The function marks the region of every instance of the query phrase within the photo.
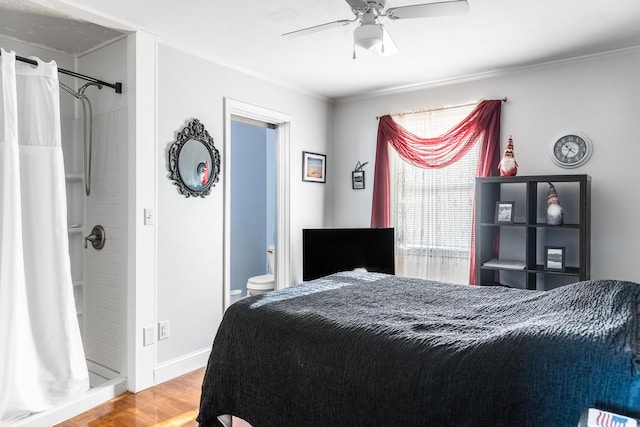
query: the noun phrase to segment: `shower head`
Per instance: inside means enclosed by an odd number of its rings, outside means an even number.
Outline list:
[[[90,86],[96,86],[99,88],[97,89],[102,89],[102,84],[97,83],[93,82],[91,82],[84,84],[78,91],[78,95],[82,97],[84,97],[84,93],[86,89]]]
[[[99,88],[97,89],[102,89],[102,84],[91,82],[87,83],[81,87],[80,88],[77,92],[73,90],[73,89],[61,82],[59,82],[60,87],[62,88],[68,93],[73,96],[77,99],[83,99],[81,98],[87,99],[85,95],[84,94],[85,90],[90,86],[96,86]]]

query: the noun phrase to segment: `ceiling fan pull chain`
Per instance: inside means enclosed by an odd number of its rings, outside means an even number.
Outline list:
[[[353,58],[355,61],[356,57],[356,50],[355,41],[354,39],[353,48]]]

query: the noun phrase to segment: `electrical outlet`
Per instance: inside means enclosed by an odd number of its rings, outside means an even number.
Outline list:
[[[170,337],[169,321],[165,320],[158,323],[158,340],[162,340],[167,339]]]

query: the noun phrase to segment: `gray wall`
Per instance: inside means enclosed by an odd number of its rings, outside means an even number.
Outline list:
[[[156,307],[155,319],[171,321],[171,338],[157,342],[156,373],[161,369],[172,376],[183,373],[184,359],[205,360],[223,314],[223,260],[225,195],[223,177],[206,198],[184,198],[167,177],[166,151],[178,132],[191,118],[198,118],[205,125],[221,155],[223,172],[227,166],[228,157],[224,149],[224,99],[228,98],[292,115],[290,151],[291,155],[289,191],[291,199],[290,226],[292,233],[292,255],[294,262],[293,281],[302,281],[301,229],[305,227],[321,227],[332,221],[333,207],[332,187],[325,185],[304,186],[301,180],[301,151],[329,153],[333,136],[333,107],[331,103],[242,73],[166,45],[157,44],[157,120],[156,151],[157,213],[156,218],[157,260]]]

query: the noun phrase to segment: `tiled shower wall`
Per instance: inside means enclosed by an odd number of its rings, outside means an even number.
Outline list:
[[[124,189],[120,182],[120,174],[126,165],[121,159],[122,143],[127,140],[127,108],[123,108],[95,115],[93,119],[94,133],[93,143],[92,188],[86,203],[86,222],[88,231],[96,224],[104,226],[106,238],[103,250],[96,250],[90,247],[85,252],[85,325],[84,346],[87,359],[121,374],[125,359],[125,323],[126,315],[124,302],[126,295],[124,285],[125,281],[122,255],[126,246],[123,229],[125,216],[123,210]]]
[[[78,59],[79,72],[110,82],[123,82],[123,94],[116,94],[112,88],[104,87],[100,90],[96,87],[89,87],[85,93],[91,100],[93,108],[93,129],[92,176],[91,195],[85,198],[85,230],[87,235],[95,225],[103,225],[106,237],[104,249],[96,250],[90,246],[84,250],[85,287],[84,292],[84,347],[90,370],[100,373],[103,366],[107,375],[114,373],[126,376],[126,279],[127,257],[126,231],[127,205],[127,175],[128,115],[127,102],[128,82],[123,81],[127,74],[126,61],[126,40],[122,39]]]

